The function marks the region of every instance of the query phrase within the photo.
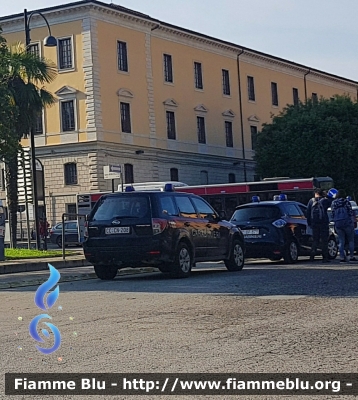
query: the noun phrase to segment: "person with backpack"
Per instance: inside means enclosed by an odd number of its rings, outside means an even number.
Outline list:
[[[346,197],[345,190],[339,190],[338,192],[337,199],[333,201],[331,208],[332,212],[332,218],[334,223],[335,229],[339,239],[339,244],[340,262],[343,263],[351,261],[358,261],[354,256],[354,215],[352,207],[350,201]],[[346,244],[348,244],[349,252],[349,257],[350,258],[346,257],[345,250]]]
[[[320,240],[322,244],[322,263],[329,263],[328,254],[329,224],[329,220],[327,212],[328,209],[331,205],[331,199],[324,197],[324,193],[322,189],[316,188],[314,194],[314,198],[310,199],[308,203],[307,210],[307,222],[308,226],[312,229],[312,234],[313,240],[312,244],[310,257],[310,261],[314,261],[314,259]]]

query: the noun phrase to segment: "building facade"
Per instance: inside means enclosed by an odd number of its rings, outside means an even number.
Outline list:
[[[255,180],[255,165],[254,160],[256,135],[263,123],[268,122],[287,105],[307,99],[346,94],[356,100],[358,82],[350,80],[172,25],[143,14],[112,4],[107,4],[93,0],[84,0],[78,2],[39,10],[48,20],[52,33],[58,40],[58,47],[44,48],[42,40],[48,33],[46,24],[42,17],[35,13],[31,16],[31,50],[56,64],[58,71],[55,81],[47,86],[57,99],[56,105],[44,110],[35,129],[36,155],[44,165],[46,192],[47,216],[50,223],[59,221],[63,212],[75,212],[76,194],[111,190],[111,182],[104,179],[103,166],[111,164],[123,164],[125,182],[136,182],[178,180],[190,184],[237,182]],[[0,24],[9,45],[16,42],[24,42],[24,13],[0,17]],[[5,191],[1,190],[0,198],[5,198]]]

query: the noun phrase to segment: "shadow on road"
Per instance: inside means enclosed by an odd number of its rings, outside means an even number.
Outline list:
[[[222,295],[249,296],[304,296],[327,297],[358,297],[358,265],[350,265],[344,268],[335,262],[327,265],[317,264],[310,264],[303,262],[290,266],[283,263],[262,262],[264,263],[248,263],[241,272],[228,272],[223,264],[218,264],[213,267],[208,268],[202,263],[198,269],[193,269],[191,277],[184,279],[171,279],[166,275],[159,272],[155,273],[123,276],[118,276],[112,281],[103,281],[96,279],[60,283],[61,292],[74,291],[78,292],[111,291],[126,293],[130,292],[153,293],[213,294]],[[24,288],[8,289],[12,291],[36,291],[37,286]]]

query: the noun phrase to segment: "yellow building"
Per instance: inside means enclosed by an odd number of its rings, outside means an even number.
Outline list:
[[[177,180],[190,184],[218,183],[255,180],[254,148],[256,135],[262,124],[271,120],[271,115],[279,113],[286,105],[313,97],[330,97],[336,94],[347,94],[356,100],[357,82],[172,25],[143,14],[115,5],[92,0],[77,2],[40,10],[48,21],[53,35],[58,39],[58,47],[44,48],[42,40],[48,33],[45,21],[38,13],[31,14],[31,49],[57,64],[58,76],[47,88],[58,98],[56,104],[45,110],[36,127],[36,154],[45,167],[47,215],[51,224],[61,219],[62,212],[75,212],[76,193],[111,190],[111,182],[104,179],[103,166],[111,164],[124,165],[125,182],[163,181]],[[24,13],[0,17],[0,25],[9,44],[24,40]],[[1,191],[0,198],[6,197]]]

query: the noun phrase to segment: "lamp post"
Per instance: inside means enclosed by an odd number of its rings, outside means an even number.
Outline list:
[[[32,126],[31,129],[30,135],[31,155],[32,177],[33,189],[34,218],[35,220],[36,244],[37,249],[40,249],[39,218],[38,220],[38,201],[37,188],[36,165],[35,140],[34,135],[34,129]],[[25,41],[26,51],[29,51],[29,46],[31,42],[30,33],[30,24],[31,18],[34,14],[38,14],[43,18],[46,23],[48,30],[49,36],[45,37],[43,42],[45,47],[53,47],[57,46],[57,42],[56,38],[51,35],[51,30],[48,22],[45,16],[41,12],[37,11],[32,11],[29,15],[26,8],[24,9],[24,13]]]

